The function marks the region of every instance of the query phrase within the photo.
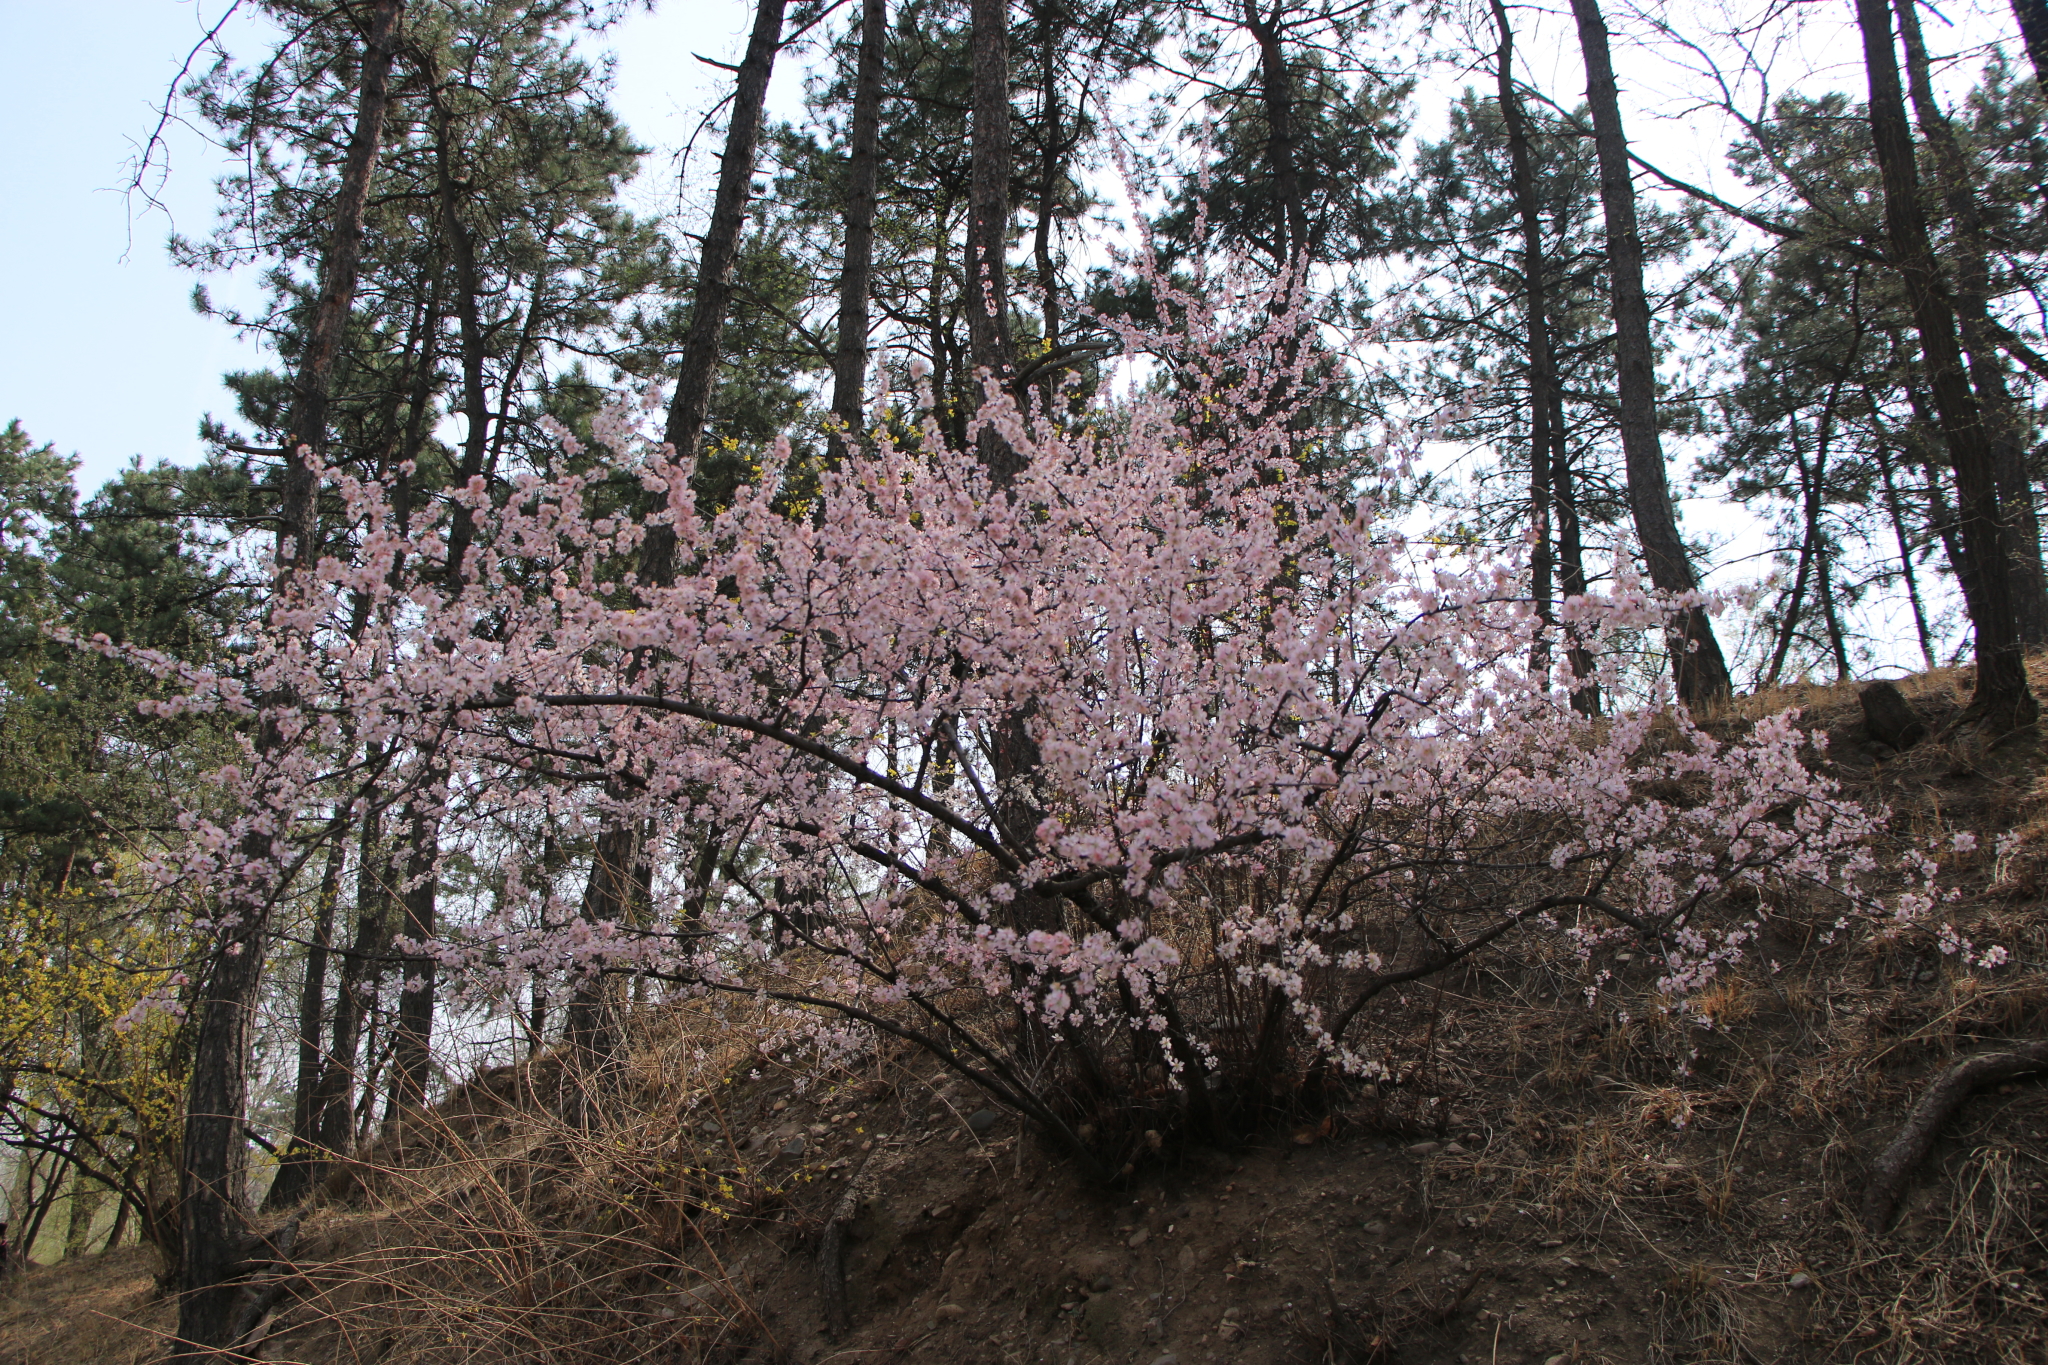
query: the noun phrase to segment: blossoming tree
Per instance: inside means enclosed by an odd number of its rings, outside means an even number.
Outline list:
[[[243,796],[240,823],[201,820],[159,875],[197,890],[208,934],[259,921],[312,849],[377,802],[432,802],[444,849],[509,859],[494,916],[450,932],[433,951],[469,975],[644,973],[687,993],[740,995],[766,1004],[764,1047],[852,1050],[877,1031],[917,1043],[1107,1173],[1166,1131],[1231,1124],[1321,1077],[1385,1078],[1401,1060],[1360,1042],[1359,1022],[1388,991],[1530,934],[1556,936],[1599,979],[1618,945],[1659,957],[1666,991],[1681,998],[1732,958],[1781,897],[1832,898],[1845,928],[1924,914],[1934,868],[1880,900],[1871,885],[1878,823],[1799,761],[1804,736],[1786,716],[1717,739],[1678,711],[1589,720],[1569,706],[1572,678],[1529,668],[1538,621],[1519,591],[1519,566],[1411,541],[1388,510],[1407,465],[1397,442],[1318,475],[1303,415],[1325,357],[1286,300],[1219,278],[1155,287],[1172,327],[1122,326],[1125,354],[1150,357],[1153,381],[1061,420],[1030,416],[993,391],[963,446],[948,443],[925,395],[882,396],[866,449],[799,482],[780,444],[726,508],[701,509],[688,463],[638,434],[646,409],[610,413],[589,449],[563,434],[561,461],[496,496],[479,480],[457,495],[474,529],[458,590],[440,570],[446,527],[398,531],[384,486],[336,480],[361,529],[359,557],[310,566],[279,596],[247,682],[155,661],[189,683],[181,706],[260,711],[278,741],[218,778]],[[537,912],[553,892],[517,833],[536,820],[646,831],[627,903],[605,918]],[[1627,585],[1568,603],[1561,626],[1581,640],[1662,622],[1673,606]],[[676,573],[643,583],[632,569],[651,527],[674,535]],[[984,427],[1016,457],[997,486],[977,453]],[[644,493],[638,513],[617,511],[622,475]]]

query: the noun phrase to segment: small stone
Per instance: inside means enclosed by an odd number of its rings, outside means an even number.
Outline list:
[[[1097,1274],[1089,1281],[1089,1288],[1092,1293],[1100,1294],[1109,1292],[1113,1287],[1113,1279],[1107,1274]]]
[[[1623,951],[1616,954],[1615,959],[1616,963],[1625,964],[1632,963],[1635,959],[1635,953]]]
[[[1796,1290],[1810,1288],[1814,1282],[1811,1276],[1803,1271],[1791,1276],[1787,1282],[1789,1287]]]
[[[1091,1143],[1095,1138],[1097,1129],[1092,1123],[1081,1123],[1076,1130],[1076,1136],[1083,1143]]]
[[[1168,1353],[1156,1357],[1150,1365],[1180,1365],[1178,1354]]]
[[[1454,1141],[1447,1144],[1443,1149],[1444,1155],[1459,1156],[1468,1154],[1468,1149],[1458,1142]]]
[[[1543,1365],[1568,1365],[1568,1359],[1567,1355],[1560,1353],[1547,1358]]]
[[[960,1305],[948,1303],[939,1305],[935,1312],[935,1317],[942,1322],[954,1321],[964,1317],[967,1310]]]
[[[1001,1115],[993,1109],[984,1108],[971,1115],[967,1122],[972,1132],[978,1136],[985,1135],[997,1125]]]
[[[781,1155],[787,1158],[799,1158],[803,1156],[807,1146],[806,1138],[800,1134],[789,1139],[781,1148]]]
[[[935,1221],[945,1219],[951,1212],[950,1204],[941,1204],[927,1209],[927,1216]]]
[[[1420,1158],[1436,1154],[1440,1149],[1440,1144],[1433,1141],[1422,1141],[1407,1146],[1404,1150],[1408,1155]]]
[[[1226,1342],[1235,1340],[1243,1330],[1240,1325],[1234,1322],[1225,1322],[1219,1328],[1218,1335]]]
[[[771,1112],[780,1113],[785,1111],[788,1107],[788,1101],[777,1099],[771,1106]]]
[[[1136,1250],[1143,1246],[1149,1240],[1150,1234],[1149,1229],[1140,1228],[1130,1236],[1126,1244],[1129,1249]]]
[[[1389,1224],[1381,1220],[1373,1220],[1364,1224],[1363,1231],[1369,1236],[1375,1238],[1383,1238],[1387,1236],[1390,1230]]]

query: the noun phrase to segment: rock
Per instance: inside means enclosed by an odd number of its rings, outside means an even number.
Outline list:
[[[971,1131],[978,1136],[985,1135],[994,1128],[1000,1119],[1000,1114],[992,1109],[984,1108],[971,1115],[967,1121]]]
[[[1408,1155],[1420,1158],[1436,1154],[1440,1149],[1440,1144],[1433,1141],[1422,1141],[1407,1146],[1404,1150]]]
[[[1789,1287],[1795,1290],[1810,1288],[1814,1282],[1811,1276],[1803,1271],[1791,1276],[1787,1282]]]
[[[1376,1239],[1383,1239],[1389,1234],[1390,1225],[1382,1220],[1367,1221],[1363,1226],[1363,1230],[1367,1235]]]
[[[1128,1238],[1126,1245],[1131,1249],[1136,1250],[1143,1246],[1149,1240],[1150,1234],[1149,1229],[1140,1228]]]
[[[935,1316],[939,1322],[948,1322],[955,1321],[964,1317],[967,1310],[962,1306],[950,1303],[939,1305],[935,1311]]]
[[[1894,682],[1878,681],[1863,688],[1859,694],[1868,733],[1873,738],[1903,752],[1928,736],[1926,726]]]
[[[1547,1358],[1543,1365],[1568,1365],[1568,1355],[1561,1353]]]
[[[1179,1358],[1176,1354],[1169,1353],[1156,1357],[1150,1365],[1180,1365]]]
[[[791,1138],[782,1145],[781,1152],[782,1156],[793,1159],[803,1157],[807,1145],[805,1136],[800,1134]]]
[[[1090,1292],[1098,1295],[1108,1293],[1113,1287],[1113,1281],[1111,1276],[1107,1274],[1097,1274],[1090,1279],[1089,1286]]]
[[[1469,1151],[1461,1144],[1454,1141],[1446,1145],[1443,1150],[1445,1155],[1458,1156],[1466,1155]]]

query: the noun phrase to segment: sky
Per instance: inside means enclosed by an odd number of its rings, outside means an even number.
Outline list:
[[[202,237],[213,223],[213,181],[230,166],[194,129],[173,123],[166,130],[164,175],[150,177],[151,197],[128,192],[138,154],[157,126],[157,111],[193,46],[230,7],[226,0],[0,0],[0,177],[10,209],[0,217],[0,420],[19,419],[31,437],[80,456],[79,487],[93,490],[135,457],[190,463],[203,453],[197,430],[203,414],[233,415],[220,375],[265,364],[261,350],[190,306],[196,276],[171,264],[164,246],[171,231]],[[716,72],[691,54],[736,60],[752,16],[741,0],[672,0],[653,13],[636,12],[609,35],[621,56],[616,104],[641,140],[663,153],[682,147],[713,100]],[[255,22],[234,22],[223,36],[236,52],[260,52],[264,30]],[[784,70],[774,92],[777,113],[795,115],[800,80]],[[219,302],[251,296],[248,283],[206,281]],[[664,191],[651,179],[635,191],[656,203]]]

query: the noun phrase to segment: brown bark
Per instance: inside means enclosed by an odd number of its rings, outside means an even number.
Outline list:
[[[326,982],[345,855],[345,844],[339,838],[330,844],[316,904],[315,923],[308,945],[299,1003],[297,1063],[291,1138],[262,1206],[269,1211],[294,1205],[310,1188],[318,1157],[319,1089],[326,1055],[320,1043],[326,1011]]]
[[[1934,95],[1928,57],[1917,17],[1916,0],[1897,0],[1895,5],[1905,49],[1908,91],[1922,135],[1931,151],[1952,233],[1949,256],[1953,263],[1952,296],[1971,381],[1986,425],[2003,528],[2011,551],[2015,607],[2022,644],[2031,649],[2048,643],[2048,579],[2044,579],[2038,522],[2024,451],[2024,423],[2008,385],[2005,360],[1989,310],[1990,282],[1987,234],[1971,163]]]
[[[688,466],[699,452],[717,375],[723,329],[730,306],[767,91],[781,39],[786,0],[758,0],[749,40],[738,71],[711,216],[702,240],[690,317],[664,431],[676,465]],[[601,978],[580,983],[565,1006],[565,1039],[572,1044],[572,1066],[561,1101],[564,1116],[579,1123],[588,1114],[586,1090],[607,1063],[617,1040],[611,1025],[609,995]],[[632,875],[642,841],[638,825],[608,818],[599,832],[580,913],[587,919],[616,918],[628,900],[624,884]],[[640,582],[657,587],[673,584],[677,570],[677,539],[671,526],[664,522],[650,526],[640,551]]]
[[[1260,96],[1267,123],[1267,159],[1279,215],[1278,229],[1281,262],[1284,268],[1299,269],[1308,251],[1307,214],[1295,146],[1294,87],[1281,38],[1281,22],[1287,7],[1275,0],[1270,15],[1261,13],[1258,0],[1243,0],[1242,25],[1258,47]]]
[[[391,1109],[393,1113],[425,1104],[431,1068],[431,1044],[435,1007],[436,963],[433,957],[410,951],[398,959],[401,976],[392,1058]],[[417,797],[410,810],[405,881],[398,898],[403,910],[403,935],[417,944],[433,937],[437,928],[439,815],[433,805],[440,799],[431,785]]]
[[[836,350],[833,365],[832,426],[828,433],[828,462],[838,465],[863,428],[864,382],[868,359],[869,311],[878,175],[878,151],[884,46],[887,34],[886,0],[863,0],[849,145],[847,200],[844,212],[844,245],[840,278]]]
[[[1676,524],[1656,414],[1656,381],[1648,302],[1643,280],[1644,260],[1629,159],[1605,22],[1597,0],[1572,0],[1588,77],[1588,97],[1600,170],[1615,337],[1619,422],[1632,515],[1651,584],[1665,593],[1689,593],[1700,586]],[[1673,669],[1679,697],[1690,706],[1732,696],[1732,680],[1706,611],[1696,607],[1684,611],[1672,633]]]
[[[2048,92],[2048,0],[2011,0],[2011,6],[2022,35],[2024,44],[2036,73],[2039,86],[2044,92]]]
[[[1901,499],[1887,443],[1880,440],[1874,447],[1884,489],[1887,510],[1894,532],[1899,554],[1902,578],[1905,585],[1925,666],[1930,671],[1938,667],[1926,614],[1913,563],[1911,542],[1906,528]]]
[[[358,1054],[382,984],[382,956],[390,936],[391,876],[380,816],[374,810],[366,814],[358,839],[355,931],[339,971],[328,1064],[318,1099],[320,1145],[329,1156],[347,1154],[354,1144],[353,1102],[358,1076]]]
[[[1557,619],[1552,600],[1553,543],[1551,534],[1554,446],[1562,447],[1562,433],[1553,428],[1553,396],[1557,383],[1547,304],[1547,262],[1525,113],[1513,77],[1514,37],[1504,0],[1492,0],[1492,11],[1500,40],[1496,56],[1497,95],[1510,155],[1510,175],[1522,236],[1522,271],[1525,299],[1530,435],[1530,519],[1534,542],[1531,564],[1531,595],[1544,630],[1532,649],[1531,667],[1538,672],[1548,669],[1550,629]]]
[[[1897,1135],[1873,1165],[1868,1178],[1861,1216],[1866,1229],[1876,1234],[1884,1231],[1908,1177],[1924,1158],[1941,1131],[1977,1088],[2048,1070],[2048,1040],[2019,1045],[2010,1051],[1977,1055],[1956,1064],[1943,1073],[1914,1106]]]
[[[1011,232],[1010,180],[1012,171],[1012,138],[1008,54],[1008,0],[971,0],[972,103],[968,215],[963,306],[968,322],[970,360],[977,381],[970,387],[971,407],[978,408],[982,399],[981,380],[992,380],[1000,391],[1008,391],[1014,372],[1014,351],[1008,316],[1006,261]],[[978,449],[995,487],[1008,487],[1022,470],[1021,458],[995,431],[984,427]]]
[[[711,216],[702,240],[690,316],[664,432],[678,465],[688,465],[699,452],[717,374],[722,333],[733,293],[741,235],[749,202],[765,99],[781,37],[786,0],[757,0],[753,25],[737,77]],[[664,524],[650,527],[641,551],[641,581],[665,586],[674,580],[676,543],[672,529]]]
[[[1892,17],[1887,0],[1856,0],[1870,90],[1869,117],[1883,187],[1892,258],[1903,279],[1920,341],[1927,381],[1958,482],[1962,547],[1976,569],[1977,590],[1971,603],[1978,666],[1975,693],[1965,716],[1999,733],[2033,722],[2040,708],[2028,685],[2018,622],[2010,554],[2000,514],[1991,443],[1965,371],[1952,307],[1940,278],[1920,204],[1917,168],[1893,42]]]
[[[251,885],[225,918],[195,992],[191,1066],[181,1143],[179,1313],[169,1360],[204,1360],[230,1344],[236,1303],[239,1248],[248,1232],[246,1113],[250,1038],[266,954],[271,901],[284,889]],[[298,452],[324,441],[329,387],[354,298],[364,207],[381,137],[403,0],[377,0],[364,44],[357,114],[322,272],[321,291],[295,381],[294,415],[288,423],[286,472],[278,562],[309,566],[317,553],[317,489],[311,468]],[[253,866],[273,865],[273,841],[266,833],[244,839],[241,854]],[[256,736],[259,757],[274,754],[284,743],[273,724],[265,722]]]
[[[320,287],[294,381],[294,403],[286,425],[286,460],[279,542],[279,561],[310,565],[317,554],[316,478],[299,449],[308,446],[316,456],[323,451],[333,376],[353,308],[365,209],[387,108],[389,76],[398,41],[404,0],[376,0],[363,48],[357,114],[334,208],[333,225],[323,258]]]

